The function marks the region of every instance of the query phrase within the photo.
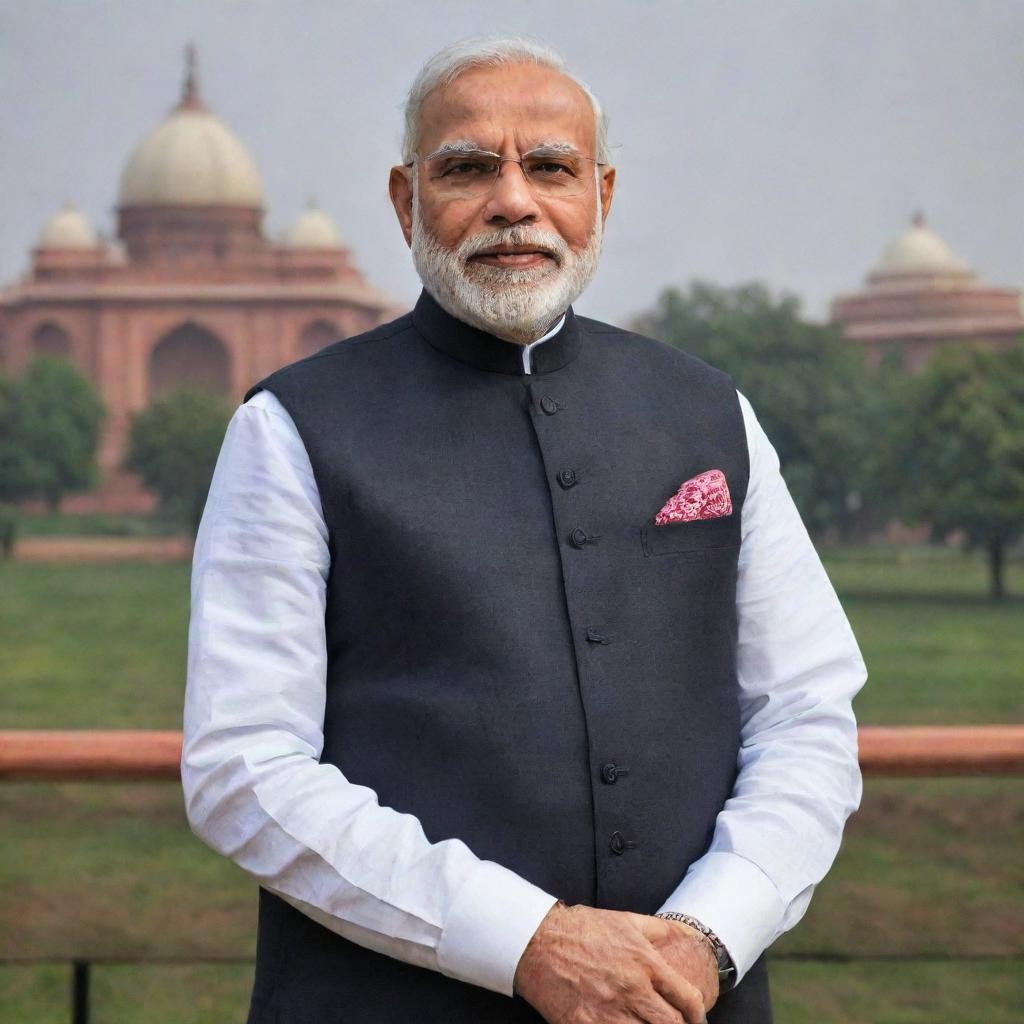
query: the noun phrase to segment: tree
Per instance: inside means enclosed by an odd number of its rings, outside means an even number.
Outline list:
[[[931,523],[933,537],[941,537],[956,529],[964,531],[969,545],[984,547],[988,557],[991,596],[998,600],[1005,595],[1004,568],[1006,548],[1024,532],[1024,339],[1011,349],[1000,353],[972,346],[948,346],[932,358],[923,372],[905,382],[894,443],[884,470],[885,484],[897,495],[900,514],[906,521]]]
[[[183,386],[134,416],[130,427],[128,452],[123,464],[125,468],[138,473],[145,484],[159,495],[161,510],[171,518],[184,522],[195,534],[200,521],[219,452],[232,410],[224,400],[200,388]]]
[[[687,351],[729,374],[750,401],[778,453],[788,485],[810,531],[820,532],[831,527],[845,536],[865,527],[873,511],[872,465],[877,441],[877,423],[886,419],[886,388],[866,367],[861,352],[842,338],[838,328],[810,323],[801,318],[799,298],[789,295],[774,298],[766,287],[755,282],[728,289],[697,280],[684,292],[670,287],[662,292],[653,311],[636,319],[633,328]]]
[[[105,413],[103,402],[90,383],[67,360],[38,356],[18,380],[0,375],[0,502],[14,502],[31,498],[44,498],[54,511],[65,493],[90,489],[99,481],[96,453]]]

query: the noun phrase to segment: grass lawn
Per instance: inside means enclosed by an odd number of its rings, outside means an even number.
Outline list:
[[[27,537],[58,536],[95,536],[140,537],[176,535],[184,532],[181,524],[160,515],[111,514],[97,513],[93,514],[27,513],[18,514],[17,525],[18,535]]]
[[[836,866],[819,889],[805,919],[772,949],[782,957],[809,953],[943,956],[959,960],[903,964],[876,960],[828,963],[776,958],[772,969],[778,1024],[1017,1021],[1024,1001],[1024,860],[1024,787],[1019,779],[867,781],[863,809],[852,819]],[[240,869],[205,848],[187,829],[179,789],[172,784],[0,784],[0,957],[251,957],[255,951],[256,886]],[[180,728],[188,597],[188,565],[55,565],[7,563],[0,566],[0,725],[23,728]],[[897,557],[891,552],[829,552],[825,558],[864,651],[871,677],[857,705],[864,723],[1024,721],[1024,600],[994,606],[984,598],[984,569],[979,560],[925,551]],[[221,1022],[245,1019],[251,964],[97,966],[93,981],[93,1022]],[[68,968],[62,965],[0,967],[0,1021],[18,1024],[67,1021]],[[1024,593],[1024,566],[1013,564],[1006,580],[1011,593]]]
[[[869,679],[856,704],[859,721],[876,724],[950,724],[988,722],[1024,722],[1024,562],[1011,561],[1005,578],[1010,597],[996,604],[988,598],[986,568],[980,556],[932,549],[881,549],[823,552],[827,568],[858,638],[869,672]]]

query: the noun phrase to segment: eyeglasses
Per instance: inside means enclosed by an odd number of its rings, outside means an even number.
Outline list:
[[[555,198],[579,196],[586,192],[593,178],[593,167],[605,165],[594,159],[574,153],[541,148],[523,155],[520,159],[506,158],[495,153],[481,150],[458,150],[416,159],[423,164],[428,178],[441,198],[461,198],[482,196],[491,190],[497,182],[503,162],[517,163],[534,194]]]

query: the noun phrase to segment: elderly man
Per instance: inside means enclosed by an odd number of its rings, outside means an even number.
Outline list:
[[[726,375],[667,345],[575,314],[571,304],[593,276],[615,184],[600,105],[551,49],[522,39],[483,39],[453,45],[427,62],[408,95],[403,163],[390,171],[390,196],[424,288],[412,314],[287,366],[254,384],[228,426],[195,548],[182,773],[188,819],[195,834],[260,881],[257,959],[248,1024],[456,1024],[539,1021],[567,1024],[771,1021],[764,948],[799,920],[837,852],[844,822],[861,797],[851,699],[866,677],[858,646],[780,475],[778,459],[748,403]]]

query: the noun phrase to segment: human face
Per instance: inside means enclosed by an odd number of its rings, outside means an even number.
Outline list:
[[[411,168],[397,167],[391,171],[391,197],[404,233],[427,289],[450,313],[507,339],[526,343],[540,337],[585,287],[596,268],[604,220],[610,207],[615,169],[583,161],[594,173],[579,196],[536,195],[517,164],[505,161],[492,188],[482,195],[454,197],[430,176],[420,159]],[[432,91],[421,106],[417,152],[422,158],[446,146],[469,143],[514,161],[542,144],[569,147],[585,157],[596,157],[594,113],[588,97],[575,82],[555,70],[525,63],[464,71],[450,84]]]

